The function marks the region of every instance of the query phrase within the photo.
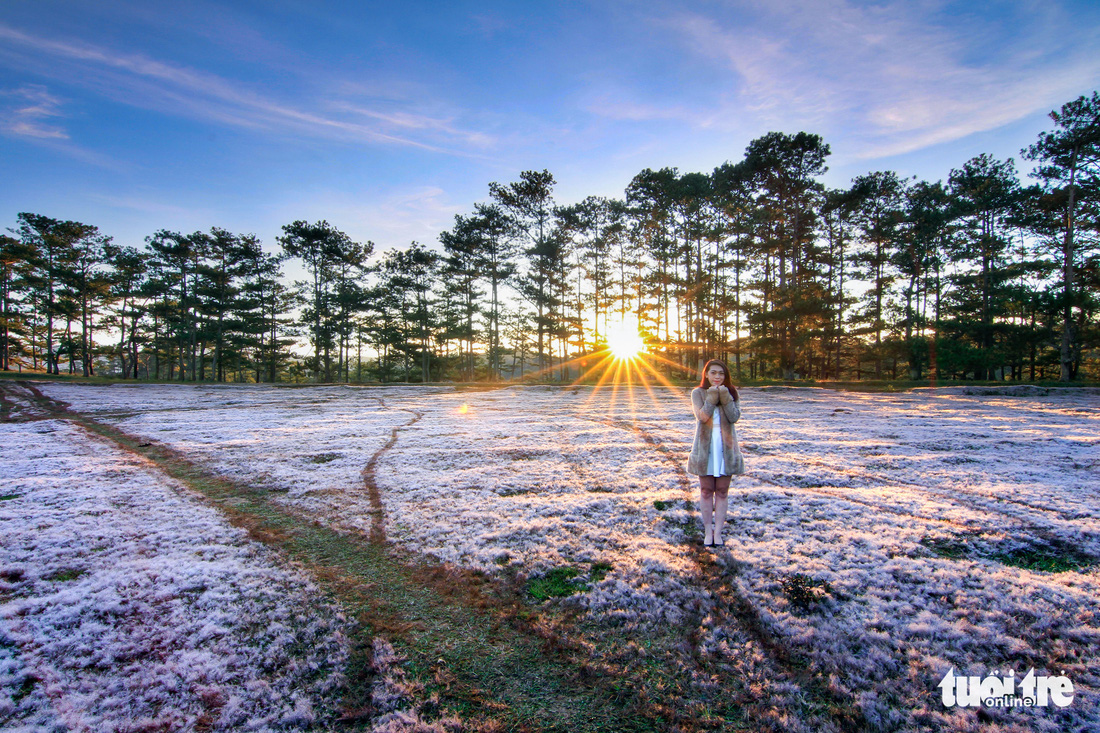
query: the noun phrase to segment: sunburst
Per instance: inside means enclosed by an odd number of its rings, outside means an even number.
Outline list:
[[[615,360],[620,361],[629,361],[635,359],[645,351],[645,343],[636,325],[623,321],[610,326],[607,332],[607,339],[608,349]]]
[[[670,380],[671,375],[677,373],[694,377],[695,370],[669,359],[661,353],[668,345],[643,335],[636,320],[632,322],[629,316],[609,324],[601,335],[605,341],[604,347],[543,369],[525,376],[536,379],[560,369],[577,369],[579,375],[571,382],[571,387],[595,380],[592,391],[585,401],[592,401],[604,388],[610,388],[611,394],[606,400],[613,406],[623,397],[626,401],[626,416],[635,419],[648,408],[637,403],[638,398],[648,396],[652,407],[661,403],[654,390],[667,390],[678,393],[684,388]]]

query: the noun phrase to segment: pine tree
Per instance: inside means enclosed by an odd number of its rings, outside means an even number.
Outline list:
[[[320,221],[312,224],[299,220],[283,227],[284,235],[278,238],[286,256],[300,258],[304,263],[312,282],[296,282],[295,286],[303,304],[302,318],[314,347],[312,367],[327,382],[333,381],[333,351],[338,348],[337,336],[347,337],[341,329],[350,321],[345,306],[336,295],[339,288],[347,290],[349,281],[359,276],[373,245],[359,245],[326,221]]]
[[[958,226],[951,253],[956,258],[972,263],[971,270],[959,272],[954,278],[955,289],[953,294],[956,316],[953,322],[957,336],[964,339],[972,349],[964,369],[974,372],[976,379],[994,379],[996,368],[1002,364],[1004,355],[998,347],[1003,333],[1002,322],[1007,313],[1006,287],[1008,283],[1007,257],[1011,230],[1015,229],[1021,197],[1019,184],[1012,159],[999,162],[986,154],[970,159],[962,168],[952,170],[949,180]]]
[[[22,345],[21,339],[28,336],[27,315],[23,310],[20,300],[21,281],[20,273],[26,271],[30,264],[31,251],[21,240],[5,235],[0,235],[0,370],[10,371],[14,355]]]
[[[862,327],[855,333],[874,337],[870,356],[873,360],[875,379],[881,379],[884,357],[883,336],[888,330],[886,316],[887,302],[896,273],[891,264],[895,250],[901,241],[905,209],[905,199],[908,183],[893,172],[876,172],[856,178],[852,186],[858,202],[855,211],[855,221],[861,246],[852,259],[860,269],[860,277],[871,285],[863,296],[863,307],[858,316]]]
[[[37,292],[32,298],[45,320],[45,360],[47,373],[59,374],[58,352],[55,348],[55,321],[62,313],[59,296],[73,259],[72,240],[76,231],[75,222],[66,222],[35,214],[23,212],[18,215],[18,232],[20,239],[28,254],[25,283]],[[32,349],[36,348],[32,342]]]
[[[1082,96],[1049,114],[1056,127],[1055,131],[1042,133],[1037,142],[1022,152],[1026,158],[1040,163],[1037,175],[1047,188],[1063,188],[1065,198],[1061,253],[1062,283],[1061,363],[1060,378],[1066,382],[1076,377],[1075,353],[1079,348],[1073,313],[1074,306],[1082,314],[1083,289],[1078,287],[1075,276],[1082,256],[1077,236],[1078,210],[1083,198],[1092,209],[1094,222],[1100,193],[1100,92],[1094,92],[1089,96]]]
[[[792,379],[808,331],[824,325],[824,303],[821,292],[814,287],[820,263],[813,241],[822,188],[814,179],[827,171],[825,161],[831,150],[819,136],[803,132],[792,135],[773,132],[750,142],[746,151],[745,166],[752,176],[756,193],[755,203],[759,210],[757,239],[765,259],[763,278],[760,285],[763,300],[757,319],[759,330],[758,346],[766,348],[774,343],[779,374],[786,379]]]
[[[553,332],[557,309],[561,304],[554,296],[556,276],[563,250],[560,239],[554,236],[554,204],[552,192],[555,181],[553,175],[545,170],[541,172],[525,171],[520,174],[520,181],[505,185],[491,183],[489,187],[491,196],[509,218],[514,233],[526,246],[524,250],[530,264],[521,281],[520,291],[532,304],[536,311],[537,347],[540,371],[545,369],[549,346],[548,341]]]

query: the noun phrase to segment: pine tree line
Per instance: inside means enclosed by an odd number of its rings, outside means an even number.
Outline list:
[[[372,263],[373,243],[358,243],[325,221],[284,225],[279,256],[265,254],[257,238],[215,228],[203,233],[156,232],[141,249],[116,245],[93,226],[21,212],[10,236],[0,236],[0,365],[93,375],[97,362],[124,377],[215,381],[381,381],[499,380],[537,373],[551,379],[575,379],[585,372],[618,323],[638,324],[666,373],[693,373],[705,357],[724,356],[740,381],[767,378],[860,379],[877,378],[1074,379],[1097,376],[1100,213],[1100,95],[1093,92],[1051,113],[1054,128],[1021,154],[1038,165],[1033,184],[1022,183],[1013,161],[979,155],[934,184],[879,171],[858,177],[844,190],[821,185],[830,149],[818,135],[770,133],[750,143],[743,158],[706,173],[646,169],[633,178],[621,199],[590,197],[574,205],[557,205],[550,172],[525,171],[515,183],[489,185],[489,201],[456,218],[433,250],[418,244],[385,252]],[[308,279],[287,285],[282,268],[288,258],[300,260]],[[300,357],[291,348],[301,338],[310,352]]]

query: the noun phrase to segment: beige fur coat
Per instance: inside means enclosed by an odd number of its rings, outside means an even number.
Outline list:
[[[741,414],[739,403],[727,394],[723,396],[723,400],[715,403],[716,395],[712,395],[708,401],[708,390],[696,387],[691,394],[694,415],[696,419],[696,432],[687,465],[688,474],[706,475],[712,441],[712,431],[715,421],[719,422],[724,448],[724,459],[726,470],[731,475],[744,474],[744,461],[738,443],[733,423],[737,422]]]

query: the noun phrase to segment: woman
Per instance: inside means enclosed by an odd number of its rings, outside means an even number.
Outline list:
[[[738,445],[733,425],[740,417],[739,396],[730,379],[729,371],[723,362],[711,359],[704,367],[700,386],[691,392],[693,410],[697,421],[694,439],[686,471],[699,476],[701,515],[704,527],[704,547],[724,545],[723,533],[728,503],[728,491],[732,475],[744,474],[744,461]]]

